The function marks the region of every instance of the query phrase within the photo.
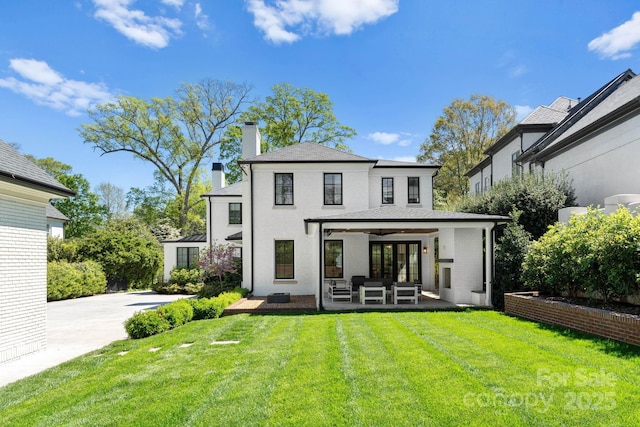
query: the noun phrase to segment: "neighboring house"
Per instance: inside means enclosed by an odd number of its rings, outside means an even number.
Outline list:
[[[67,217],[52,205],[49,203],[46,207],[47,232],[49,236],[55,238],[64,239],[64,223],[70,219]]]
[[[523,169],[521,164],[516,161],[522,153],[532,146],[558,123],[566,117],[572,107],[577,105],[578,101],[564,97],[560,97],[548,106],[539,106],[501,138],[493,144],[485,151],[486,157],[466,174],[470,181],[470,194],[475,195],[488,191],[494,183],[522,173]]]
[[[491,163],[494,170],[512,167],[514,172],[526,171],[545,172],[565,172],[574,186],[577,202],[581,206],[602,205],[607,198],[614,195],[640,193],[640,168],[637,163],[640,158],[640,80],[633,71],[627,69],[576,105],[572,105],[565,117],[528,147],[523,146],[522,153],[514,157],[510,165],[505,159],[515,153],[512,147],[500,148],[500,140],[486,152],[491,155],[467,174],[470,178],[470,193],[474,195],[478,179]],[[499,166],[497,160],[500,154],[502,160]],[[497,181],[497,175],[492,181]]]
[[[46,348],[47,260],[47,207],[51,198],[61,198],[73,196],[73,192],[61,184],[7,144],[0,140],[0,363]]]
[[[162,241],[164,252],[164,277],[165,281],[169,280],[171,271],[175,268],[193,268],[198,266],[198,259],[200,252],[207,248],[207,236],[204,234],[196,235],[166,240]]]
[[[260,155],[260,135],[255,124],[247,123],[243,126],[242,185],[242,238],[243,286],[257,296],[286,292],[295,295],[315,295],[318,307],[323,308],[328,282],[332,280],[347,282],[356,275],[402,282],[420,282],[425,289],[439,289],[441,299],[457,303],[472,303],[472,291],[489,290],[482,297],[482,304],[490,305],[490,291],[493,261],[492,253],[493,229],[496,224],[508,221],[509,217],[437,211],[432,210],[432,180],[440,166],[372,159],[332,149],[316,143],[302,143]],[[208,227],[228,226],[226,215],[207,217]],[[436,238],[439,242],[439,284],[435,283],[434,258]]]

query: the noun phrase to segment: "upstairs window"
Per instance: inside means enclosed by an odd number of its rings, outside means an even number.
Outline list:
[[[394,187],[393,178],[382,178],[382,204],[394,204]]]
[[[513,177],[522,175],[522,165],[516,162],[516,159],[520,156],[521,152],[520,149],[512,154],[512,175]]]
[[[293,173],[275,173],[275,205],[293,205]]]
[[[176,268],[185,268],[189,269],[198,267],[199,247],[177,247],[177,259]]]
[[[342,205],[342,173],[324,173],[324,205]]]
[[[413,203],[415,204],[420,203],[420,181],[419,177],[408,177],[408,203]]]
[[[275,279],[294,279],[294,240],[275,240]]]
[[[229,203],[229,224],[242,224],[242,203]]]

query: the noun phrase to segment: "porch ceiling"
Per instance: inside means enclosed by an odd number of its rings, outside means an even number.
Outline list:
[[[438,232],[438,229],[432,228],[401,229],[395,228],[358,228],[356,223],[353,228],[334,228],[328,227],[324,230],[326,234],[340,233],[369,234],[379,236],[383,236],[395,234],[401,235],[420,234],[429,234]]]

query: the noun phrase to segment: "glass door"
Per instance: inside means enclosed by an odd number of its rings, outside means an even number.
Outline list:
[[[385,278],[400,282],[411,282],[420,281],[421,262],[420,251],[420,242],[370,242],[370,278]]]

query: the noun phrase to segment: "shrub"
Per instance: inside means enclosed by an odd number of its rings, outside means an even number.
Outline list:
[[[112,220],[103,228],[87,236],[80,241],[79,248],[79,254],[85,259],[91,259],[100,263],[111,286],[122,283],[125,288],[150,288],[155,282],[162,263],[162,248],[146,226],[132,219],[126,220]]]
[[[183,300],[178,300],[162,306],[157,309],[158,314],[162,317],[167,320],[171,328],[174,328],[182,325],[192,320],[193,316],[193,308],[189,303]]]
[[[151,311],[139,312],[136,313],[125,322],[125,328],[127,333],[130,338],[135,339],[143,338],[161,333],[170,329],[170,324],[167,319],[163,318],[156,309]]]
[[[221,316],[224,310],[225,306],[223,306],[222,302],[216,298],[203,298],[199,299],[189,299],[188,301],[193,308],[193,320],[215,319]]]
[[[559,224],[551,228],[539,241],[534,243],[526,257],[523,266],[524,271],[523,278],[526,286],[552,295],[565,294],[573,296],[585,291],[591,299],[603,299],[605,302],[613,298],[631,295],[638,292],[638,280],[640,276],[640,218],[632,216],[627,209],[621,208],[616,212],[606,215],[595,209],[591,209],[584,215],[576,215],[571,218],[568,225]]]
[[[168,283],[163,283],[159,282],[153,286],[153,290],[162,294],[185,294],[194,295],[199,293],[205,285],[201,280],[201,272],[197,269],[174,268],[170,274],[170,279]]]
[[[80,263],[70,263],[65,261],[55,262],[48,262],[47,273],[47,300],[50,301],[60,300],[100,294],[105,292],[106,282],[105,276],[99,264],[93,261],[87,261]]]
[[[78,252],[78,241],[74,239],[63,240],[58,238],[48,237],[47,240],[47,262],[56,261],[78,262],[82,260]]]

